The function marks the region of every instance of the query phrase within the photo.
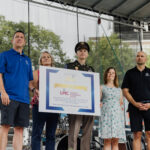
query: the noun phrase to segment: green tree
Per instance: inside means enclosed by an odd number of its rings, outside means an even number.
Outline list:
[[[34,67],[37,68],[38,66],[38,61],[40,54],[40,52],[45,50],[50,52],[54,58],[56,66],[59,67],[63,67],[64,65],[65,64],[71,61],[62,50],[61,45],[63,41],[60,38],[60,37],[51,31],[40,26],[30,23],[30,56]],[[28,23],[24,22],[15,23],[15,22],[5,20],[5,17],[1,16],[0,17],[0,52],[2,52],[11,48],[12,45],[11,44],[12,37],[15,31],[20,30],[24,31],[26,34],[26,38],[27,42],[25,47],[24,50],[25,53],[28,54]]]
[[[150,68],[150,55],[147,55],[147,59],[146,66]]]
[[[119,82],[121,85],[124,74],[128,69],[132,68],[135,64],[135,53],[128,45],[124,43],[120,43],[120,41],[117,34],[112,34],[109,38],[111,45],[111,47],[109,43],[106,37],[102,37],[96,42],[92,40],[89,40],[88,42],[91,48],[91,50],[90,54],[88,58],[88,63],[92,65],[95,69],[97,73],[98,71],[100,74],[101,83],[103,83],[103,75],[105,70],[109,67],[115,67],[117,71],[117,73],[119,77]],[[113,48],[113,51],[112,49]]]

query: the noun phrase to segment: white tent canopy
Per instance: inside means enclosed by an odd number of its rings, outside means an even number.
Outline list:
[[[138,21],[150,22],[150,0],[48,0],[48,1],[60,3],[66,5],[68,5],[84,9],[89,10],[96,12],[100,14],[105,14],[113,16],[118,17],[129,20]]]

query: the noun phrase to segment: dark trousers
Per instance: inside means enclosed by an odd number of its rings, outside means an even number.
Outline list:
[[[38,112],[38,105],[34,105],[32,111],[33,124],[32,127],[32,140],[31,142],[32,150],[41,150],[41,145],[40,147],[41,140],[41,136],[45,122],[46,124],[46,129],[45,133],[46,137],[46,146],[45,144],[46,148],[44,149],[49,150],[54,150],[55,148],[55,134],[58,120],[58,116],[60,115],[53,113],[46,113]]]

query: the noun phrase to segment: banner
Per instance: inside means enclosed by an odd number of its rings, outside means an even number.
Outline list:
[[[63,69],[51,67],[40,66],[40,80],[39,89],[40,93],[39,98],[39,111],[42,112],[64,113],[71,114],[90,115],[99,116],[100,114],[100,89],[99,74],[97,73],[81,71],[71,70],[67,69]]]

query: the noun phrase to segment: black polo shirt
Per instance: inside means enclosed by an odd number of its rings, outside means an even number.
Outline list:
[[[136,66],[135,68],[128,70],[125,75],[122,85],[122,89],[127,88],[128,88],[130,93],[134,99],[135,101],[140,102],[150,102],[150,69],[146,67],[145,68],[143,71],[139,71]]]

